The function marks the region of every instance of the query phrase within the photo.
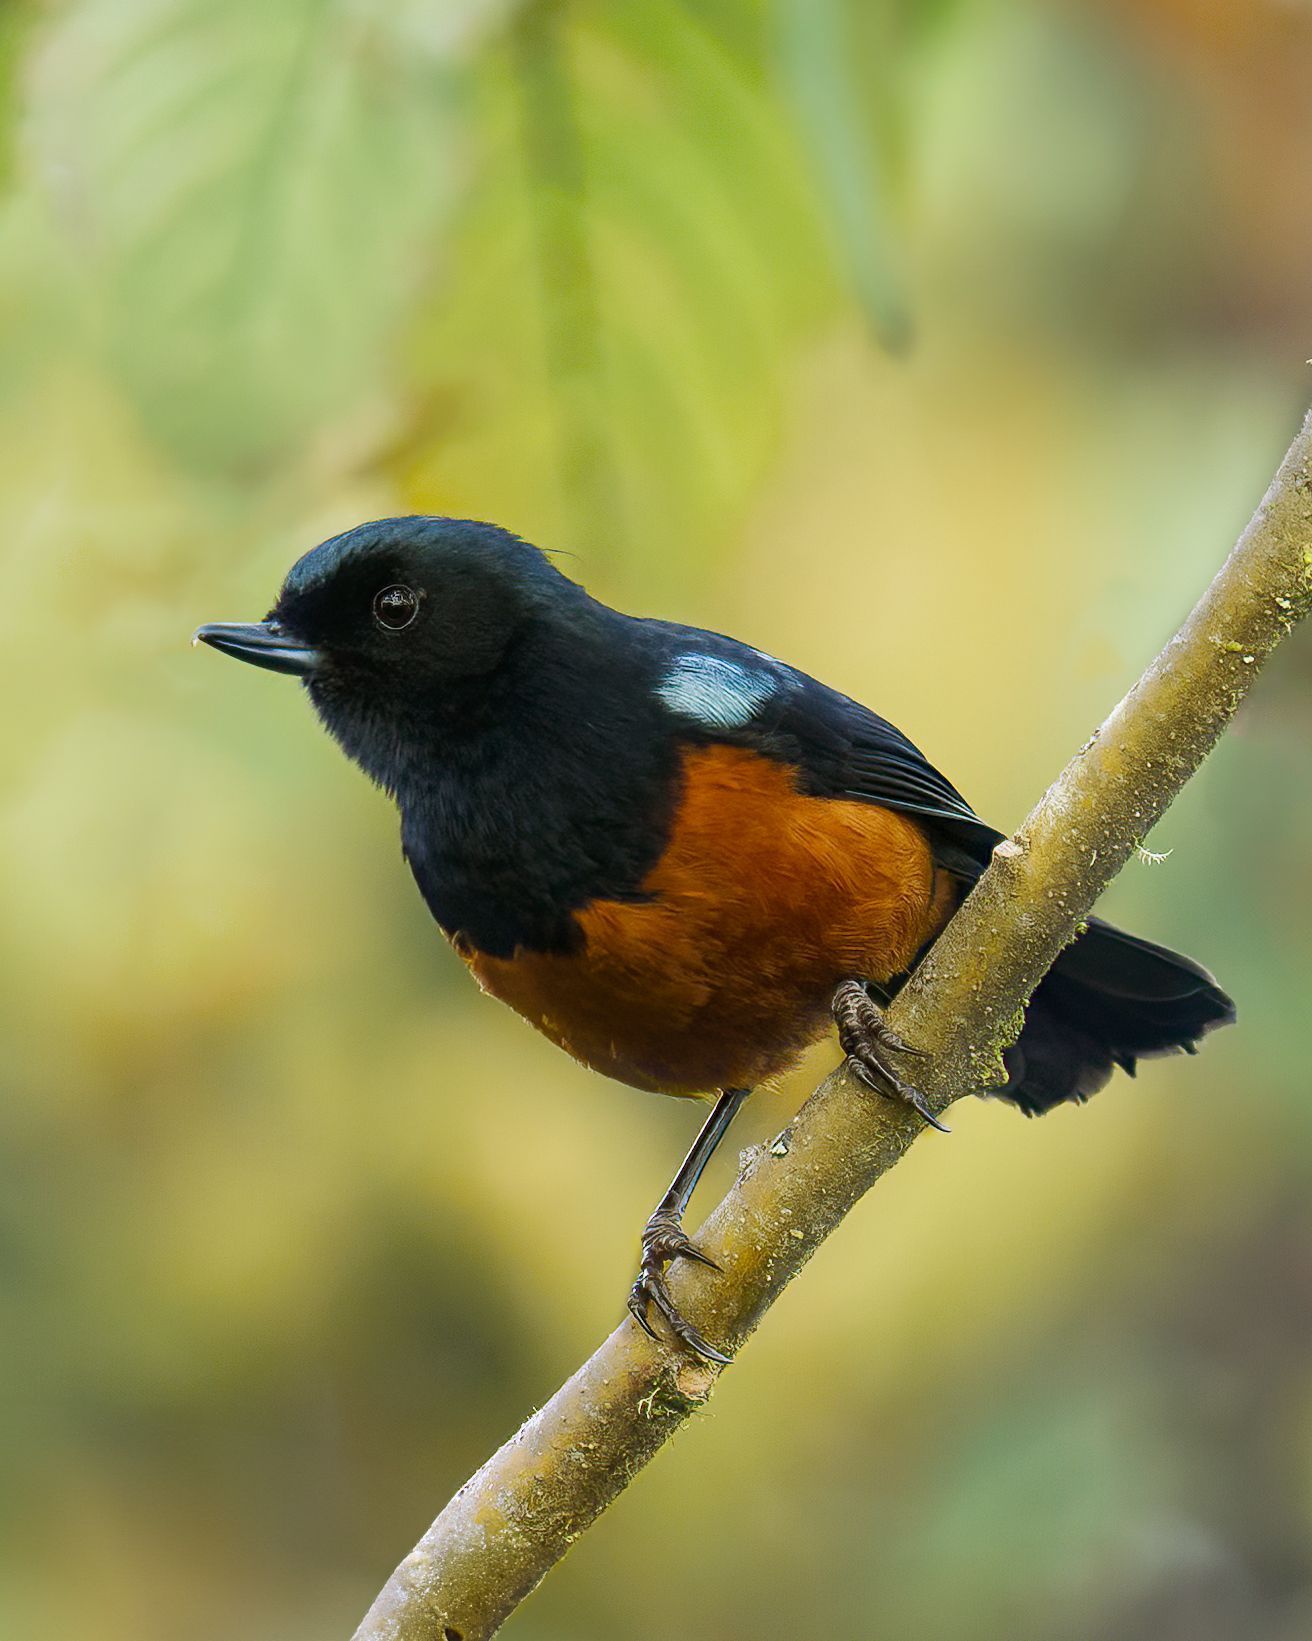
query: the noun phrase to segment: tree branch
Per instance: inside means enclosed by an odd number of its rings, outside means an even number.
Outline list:
[[[1000,1053],[1018,1034],[1024,1003],[1098,896],[1214,745],[1264,663],[1312,603],[1312,422],[1309,416],[1254,519],[1185,624],[1042,799],[1015,837],[998,846],[991,866],[888,1012],[891,1026],[933,1054],[917,1077],[936,1109],[997,1079]],[[356,1633],[355,1641],[485,1641],[577,1538],[711,1393],[719,1370],[649,1339],[627,1318],[578,1371],[457,1493],[387,1583]],[[839,1071],[822,1084],[775,1143],[752,1154],[734,1186],[697,1233],[698,1244],[723,1266],[723,1275],[680,1265],[673,1280],[683,1312],[714,1342],[737,1347],[849,1209],[903,1154],[924,1125],[909,1109],[870,1096]]]

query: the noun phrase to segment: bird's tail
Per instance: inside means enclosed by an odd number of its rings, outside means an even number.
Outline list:
[[[1010,1080],[998,1095],[1036,1116],[1065,1101],[1081,1102],[1104,1086],[1117,1066],[1133,1076],[1138,1059],[1182,1051],[1192,1053],[1206,1032],[1235,1020],[1235,1006],[1206,970],[1188,958],[1091,918],[1086,931],[1065,949],[1032,998],[1020,1039],[1003,1057]]]

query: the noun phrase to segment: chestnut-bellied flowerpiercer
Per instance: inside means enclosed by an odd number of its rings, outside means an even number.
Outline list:
[[[201,626],[196,639],[255,665],[300,677],[319,717],[343,749],[399,806],[403,852],[432,915],[480,984],[585,1064],[643,1090],[715,1099],[709,1118],[646,1227],[629,1310],[650,1333],[654,1310],[686,1345],[716,1362],[728,1359],[679,1314],[664,1279],[672,1258],[705,1259],[682,1228],[683,1211],[709,1158],[750,1089],[785,1070],[836,1021],[841,1047],[861,1081],[934,1119],[908,1068],[916,1051],[889,1031],[881,1012],[987,865],[998,834],[902,733],[864,706],[764,652],[700,628],[624,615],[594,599],[533,546],[495,525],[442,517],[407,517],[368,523],[315,547],[294,565],[264,622]],[[998,1095],[1031,1115],[1086,1098],[1142,1057],[1193,1049],[1206,1031],[1234,1020],[1234,1006],[1207,971],[1189,959],[1092,918],[1035,991]]]

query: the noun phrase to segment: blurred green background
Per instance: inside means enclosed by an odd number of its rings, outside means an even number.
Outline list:
[[[622,606],[733,631],[863,698],[904,727],[999,826],[1015,824],[1180,618],[1259,498],[1312,388],[1312,7],[1303,0],[577,0],[571,5],[478,0],[9,0],[0,13],[0,780],[0,1315],[4,1491],[0,1633],[43,1641],[316,1641],[348,1634],[383,1578],[452,1490],[618,1319],[644,1219],[699,1115],[588,1075],[473,988],[430,924],[398,855],[395,817],[322,736],[295,686],[187,648],[198,621],[261,616],[291,560],[364,517],[416,510],[475,514],[577,555],[575,574]],[[1037,1124],[974,1101],[874,1193],[782,1302],[711,1405],[511,1623],[521,1641],[749,1636],[1289,1641],[1312,1633],[1312,1104],[1307,1097],[1310,650],[1295,642],[1152,840],[1167,862],[1126,869],[1107,911],[1210,962],[1240,1001],[1241,1029]],[[781,1127],[833,1050],[741,1118],[743,1145]]]

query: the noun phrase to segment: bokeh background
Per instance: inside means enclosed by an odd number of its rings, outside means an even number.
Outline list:
[[[617,1320],[645,1218],[698,1115],[586,1074],[473,988],[430,924],[398,855],[395,817],[321,735],[295,685],[187,648],[198,621],[260,616],[298,553],[361,518],[419,509],[486,516],[577,556],[575,574],[623,606],[733,631],[865,699],[905,728],[998,825],[1014,825],[1183,614],[1259,498],[1312,390],[1312,7],[1303,0],[502,0],[7,0],[0,14],[0,1072],[1,1633],[28,1641],[316,1641],[348,1634],[381,1581],[450,1492]],[[1312,1633],[1312,1116],[1308,1072],[1312,651],[1296,640],[1151,842],[1166,862],[1127,868],[1107,911],[1208,960],[1240,1000],[1241,1028],[1039,1123],[972,1102],[873,1194],[782,1302],[713,1402],[510,1624],[520,1641],[780,1636],[1038,1641],[1289,1641]],[[832,1050],[741,1118],[742,1145],[781,1127]]]

